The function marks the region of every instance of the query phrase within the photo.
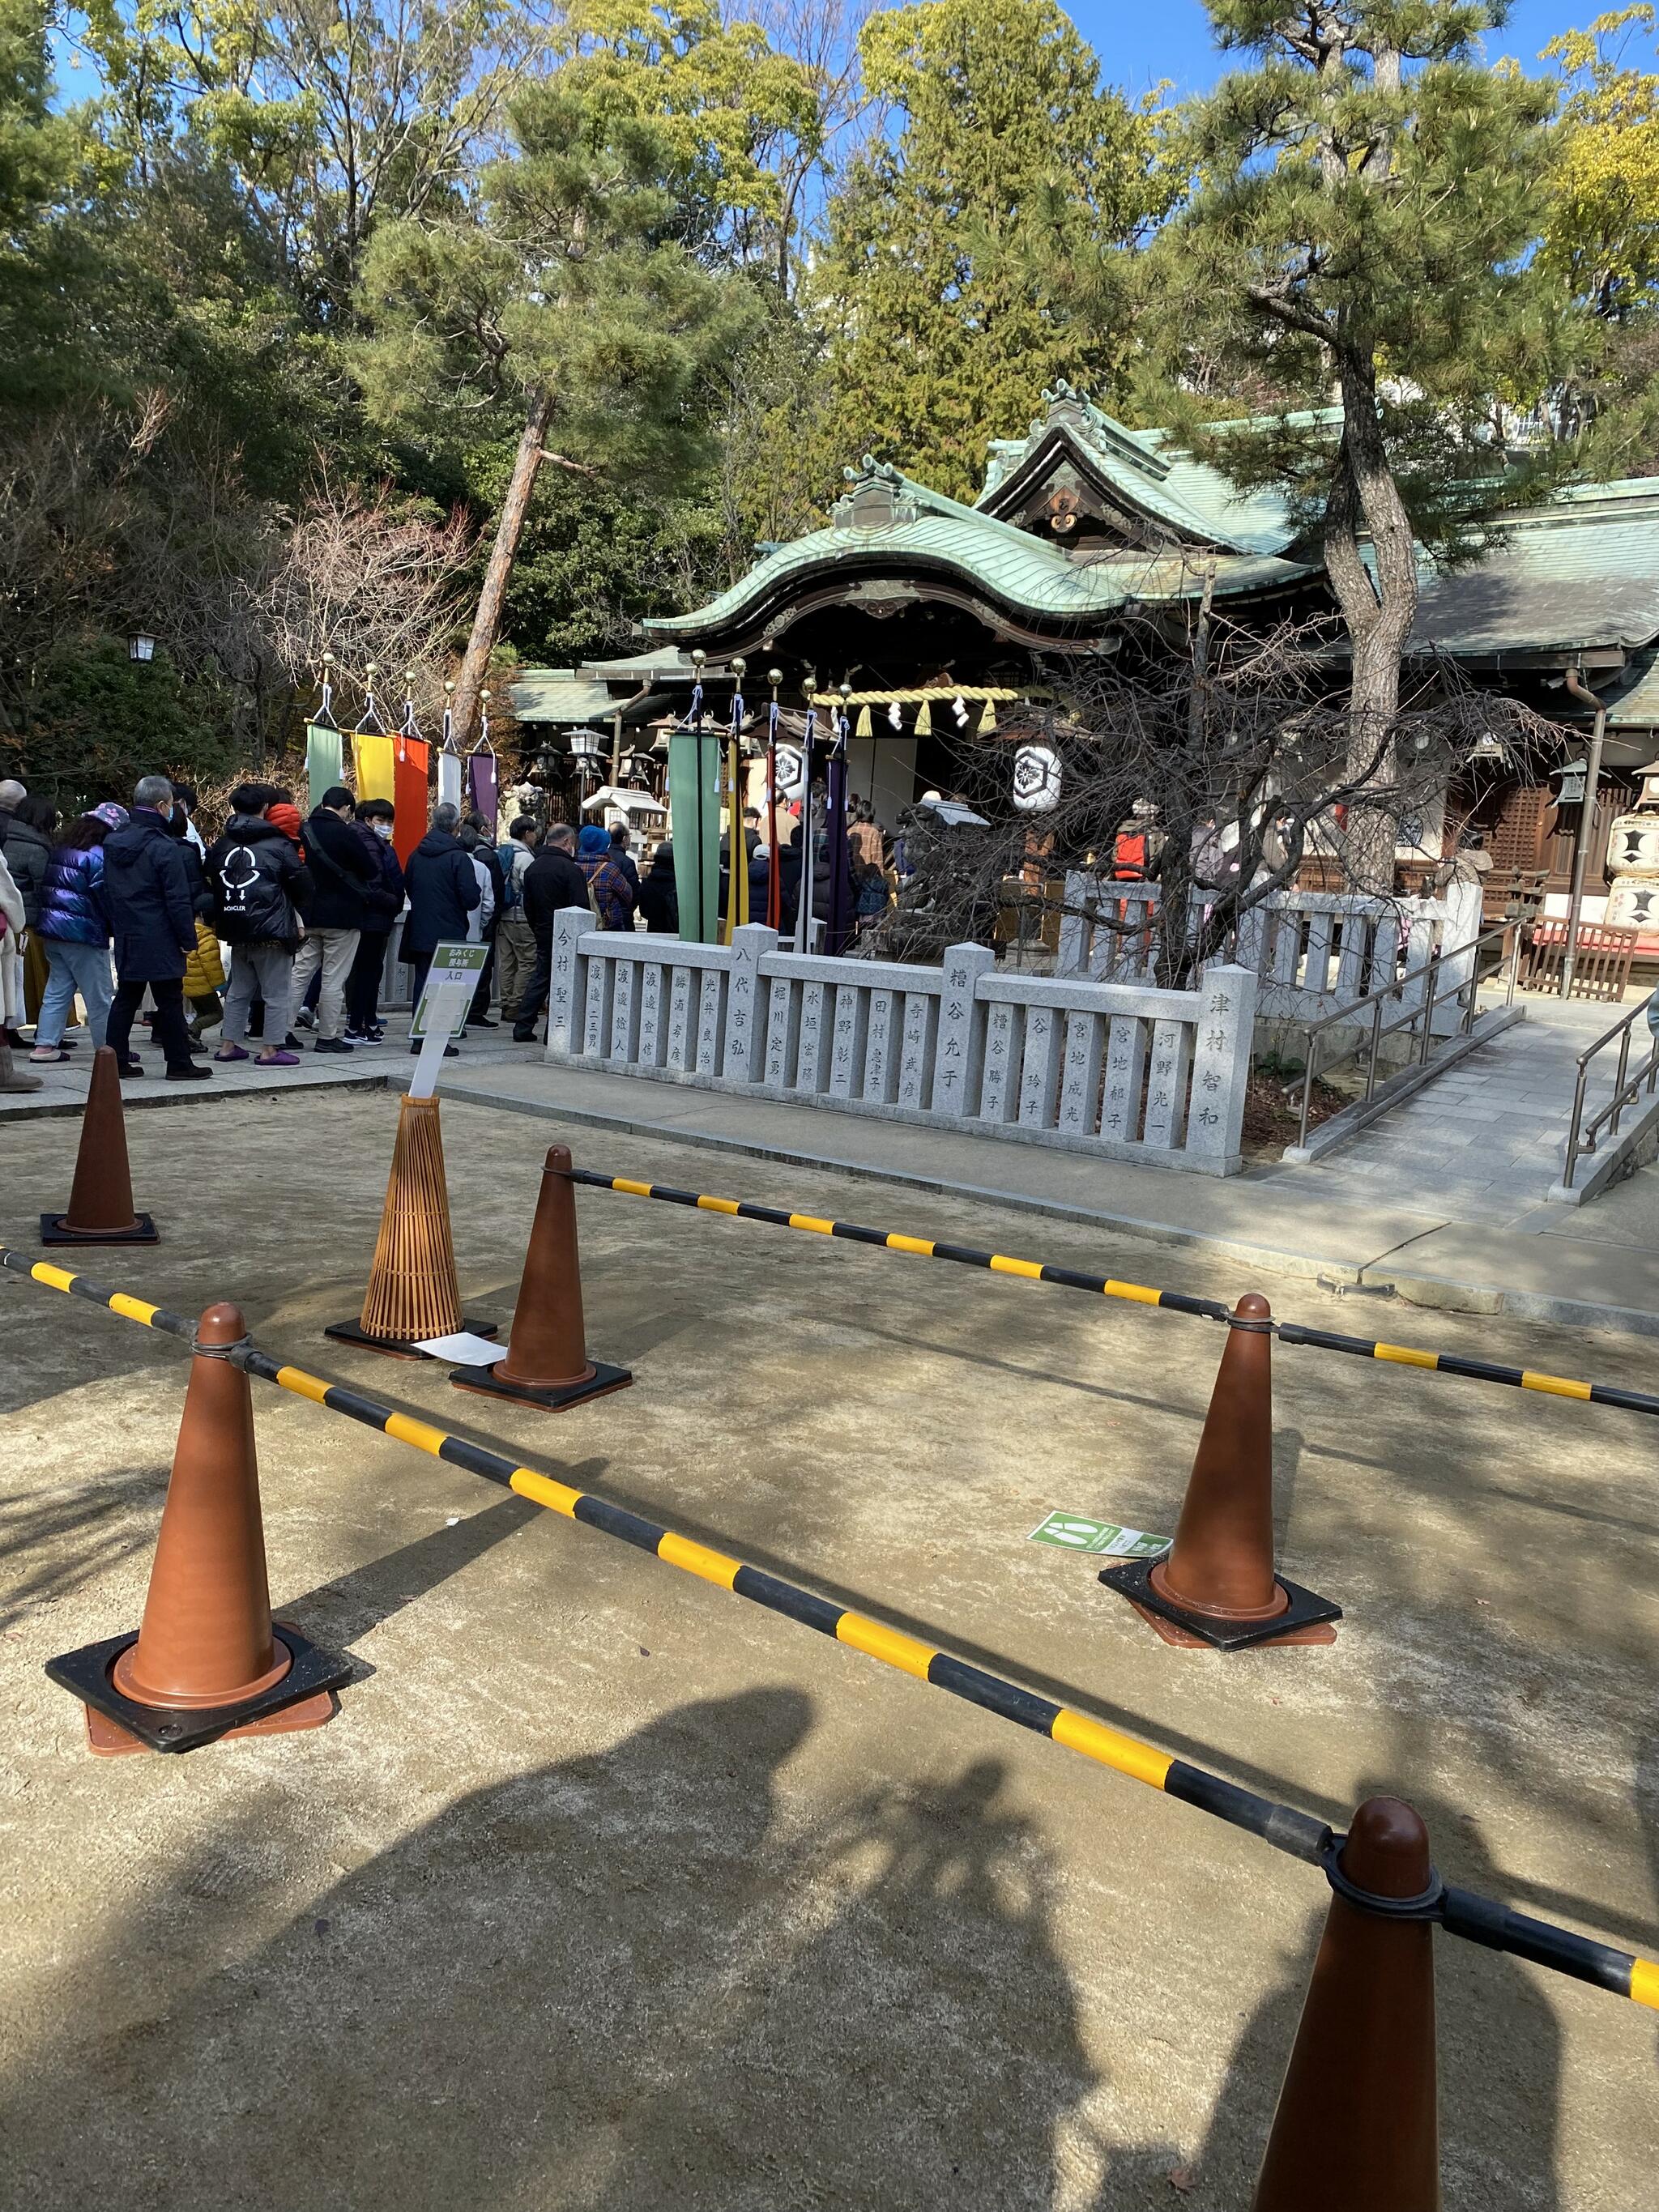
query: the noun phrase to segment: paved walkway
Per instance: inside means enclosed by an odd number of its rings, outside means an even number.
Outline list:
[[[1545,1201],[1547,1190],[1561,1182],[1579,1054],[1629,1009],[1579,1002],[1527,999],[1524,1018],[1361,1131],[1322,1164],[1267,1170],[1264,1180],[1318,1193],[1332,1205],[1386,1203],[1441,1212],[1461,1222],[1517,1224]],[[1617,1049],[1613,1047],[1592,1080],[1591,1109],[1610,1095]],[[1643,1027],[1638,1042],[1644,1051],[1648,1035]]]
[[[654,1135],[806,1168],[832,1168],[913,1192],[990,1198],[1031,1212],[1167,1244],[1199,1247],[1239,1264],[1241,1289],[1264,1276],[1318,1278],[1346,1291],[1370,1293],[1342,1325],[1384,1335],[1383,1295],[1424,1305],[1659,1335],[1659,1170],[1647,1170],[1582,1208],[1544,1204],[1552,1167],[1542,1159],[1530,1188],[1485,1196],[1478,1168],[1460,1176],[1413,1139],[1390,1167],[1340,1153],[1328,1164],[1291,1170],[1275,1163],[1223,1180],[859,1115],[803,1103],[781,1103],[634,1077],[550,1068],[537,1052],[491,1030],[468,1041],[443,1077],[443,1095],[603,1133],[577,1142],[586,1164],[630,1172],[629,1135]],[[165,1107],[264,1091],[402,1083],[410,1063],[397,1025],[386,1043],[342,1057],[306,1055],[300,1069],[258,1071],[251,1061],[216,1068],[212,1083],[174,1086],[155,1077],[123,1087],[129,1105]],[[1520,1095],[1520,1063],[1501,1056],[1505,1037],[1449,1079],[1476,1103],[1450,1111],[1455,1094],[1431,1092],[1397,1111],[1473,1127],[1492,1156],[1492,1124]],[[0,1127],[10,1118],[79,1113],[91,1063],[83,1048],[72,1063],[45,1066],[42,1092],[0,1098]],[[1588,1035],[1606,1027],[1605,1010],[1575,1008],[1559,1029],[1538,1023],[1540,1080],[1553,1085],[1582,1045],[1577,1017],[1590,1012]],[[868,1218],[879,1225],[928,1233],[926,1203],[890,1192],[872,1197]],[[710,1166],[709,1187],[742,1195],[741,1168]],[[1520,1158],[1527,1132],[1504,1152],[1506,1172]],[[1042,1257],[1041,1231],[1034,1228],[1028,1256]],[[1378,1141],[1393,1144],[1389,1116]],[[1496,1084],[1489,1105],[1480,1086]]]

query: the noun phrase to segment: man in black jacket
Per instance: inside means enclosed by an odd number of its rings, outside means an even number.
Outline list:
[[[222,1046],[216,1058],[228,1061],[245,1059],[251,1005],[258,996],[265,1005],[264,1045],[257,1062],[262,1066],[298,1066],[297,1056],[283,1048],[292,1001],[292,977],[295,952],[304,932],[299,910],[313,896],[313,879],[293,839],[263,814],[270,793],[263,785],[242,785],[231,793],[232,819],[207,854],[205,874],[216,898],[218,931],[232,946],[231,975],[222,1017]]]
[[[106,1034],[124,1076],[141,1077],[144,1071],[129,1047],[131,1024],[148,986],[155,1002],[155,1036],[164,1048],[168,1080],[202,1079],[211,1073],[192,1062],[181,994],[186,963],[196,945],[195,917],[185,863],[166,826],[174,805],[170,781],[165,776],[148,775],[137,781],[131,818],[104,842],[105,891],[112,921],[112,945],[118,982]]]
[[[467,939],[467,918],[482,902],[482,888],[471,857],[455,835],[460,820],[459,809],[447,801],[434,810],[430,830],[411,854],[404,873],[410,908],[402,940],[402,957],[412,970],[412,998],[417,1005],[437,944]]]
[[[514,1042],[534,1042],[536,1021],[545,1005],[550,986],[554,918],[561,908],[578,906],[591,911],[587,879],[574,860],[575,833],[568,823],[557,823],[550,827],[522,880],[525,915],[536,940],[537,961],[529,982],[520,997],[513,1033]]]
[[[495,939],[505,912],[505,879],[499,857],[489,837],[489,824],[482,813],[475,811],[468,816],[457,835],[465,851],[486,869],[490,879],[493,902],[489,919],[482,931],[481,940],[487,946],[485,960],[468,1016],[469,1024],[493,1028],[499,1025],[489,1015],[495,962]]]
[[[330,1054],[349,1053],[354,1048],[343,1039],[345,987],[362,932],[371,921],[369,893],[380,891],[380,870],[353,826],[354,802],[351,793],[341,785],[326,791],[307,820],[304,835],[313,886],[309,905],[304,908],[305,936],[295,961],[292,982],[295,1000],[303,1000],[312,974],[321,969],[315,1051]]]

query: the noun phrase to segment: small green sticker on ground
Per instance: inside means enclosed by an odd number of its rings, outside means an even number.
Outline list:
[[[1029,1540],[1088,1553],[1124,1558],[1147,1558],[1158,1556],[1170,1547],[1170,1538],[1072,1513],[1054,1510],[1030,1533]]]

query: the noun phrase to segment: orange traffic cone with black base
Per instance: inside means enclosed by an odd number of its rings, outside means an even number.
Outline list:
[[[1377,1797],[1363,1803],[1328,1866],[1333,1897],[1252,2204],[1253,2212],[1437,2212],[1440,2205],[1432,1940],[1441,1887],[1431,1864],[1426,1828],[1413,1808],[1395,1798]]]
[[[558,1411],[629,1385],[631,1371],[590,1359],[586,1352],[570,1152],[556,1145],[548,1150],[506,1358],[492,1366],[465,1366],[453,1371],[449,1379],[459,1388]]]
[[[332,1692],[351,1678],[349,1660],[312,1643],[286,1622],[273,1625],[270,1607],[249,1379],[226,1353],[246,1340],[242,1315],[233,1304],[210,1306],[198,1322],[195,1352],[141,1629],[52,1659],[45,1671],[85,1705],[89,1746],[95,1753],[188,1750],[220,1736],[289,1732],[321,1726],[337,1710]]]
[[[1341,1607],[1275,1574],[1273,1563],[1270,1306],[1253,1292],[1240,1298],[1232,1318],[1171,1550],[1157,1561],[1137,1560],[1101,1572],[1100,1582],[1127,1597],[1166,1643],[1228,1650],[1249,1646],[1333,1643]]]
[[[136,1211],[133,1200],[117,1056],[106,1045],[95,1052],[88,1094],[82,1117],[76,1169],[68,1210],[40,1216],[40,1241],[44,1245],[148,1244],[158,1242],[158,1233],[151,1216]]]

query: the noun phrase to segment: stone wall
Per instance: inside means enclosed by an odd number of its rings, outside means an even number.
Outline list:
[[[547,1054],[551,1062],[806,1103],[1217,1175],[1237,1170],[1256,980],[1244,969],[1213,964],[1199,991],[1169,992],[1139,984],[1030,977],[998,972],[991,951],[975,944],[951,947],[938,969],[783,951],[774,932],[756,925],[738,930],[731,949],[636,933],[595,932],[588,910],[571,908],[556,917]]]

